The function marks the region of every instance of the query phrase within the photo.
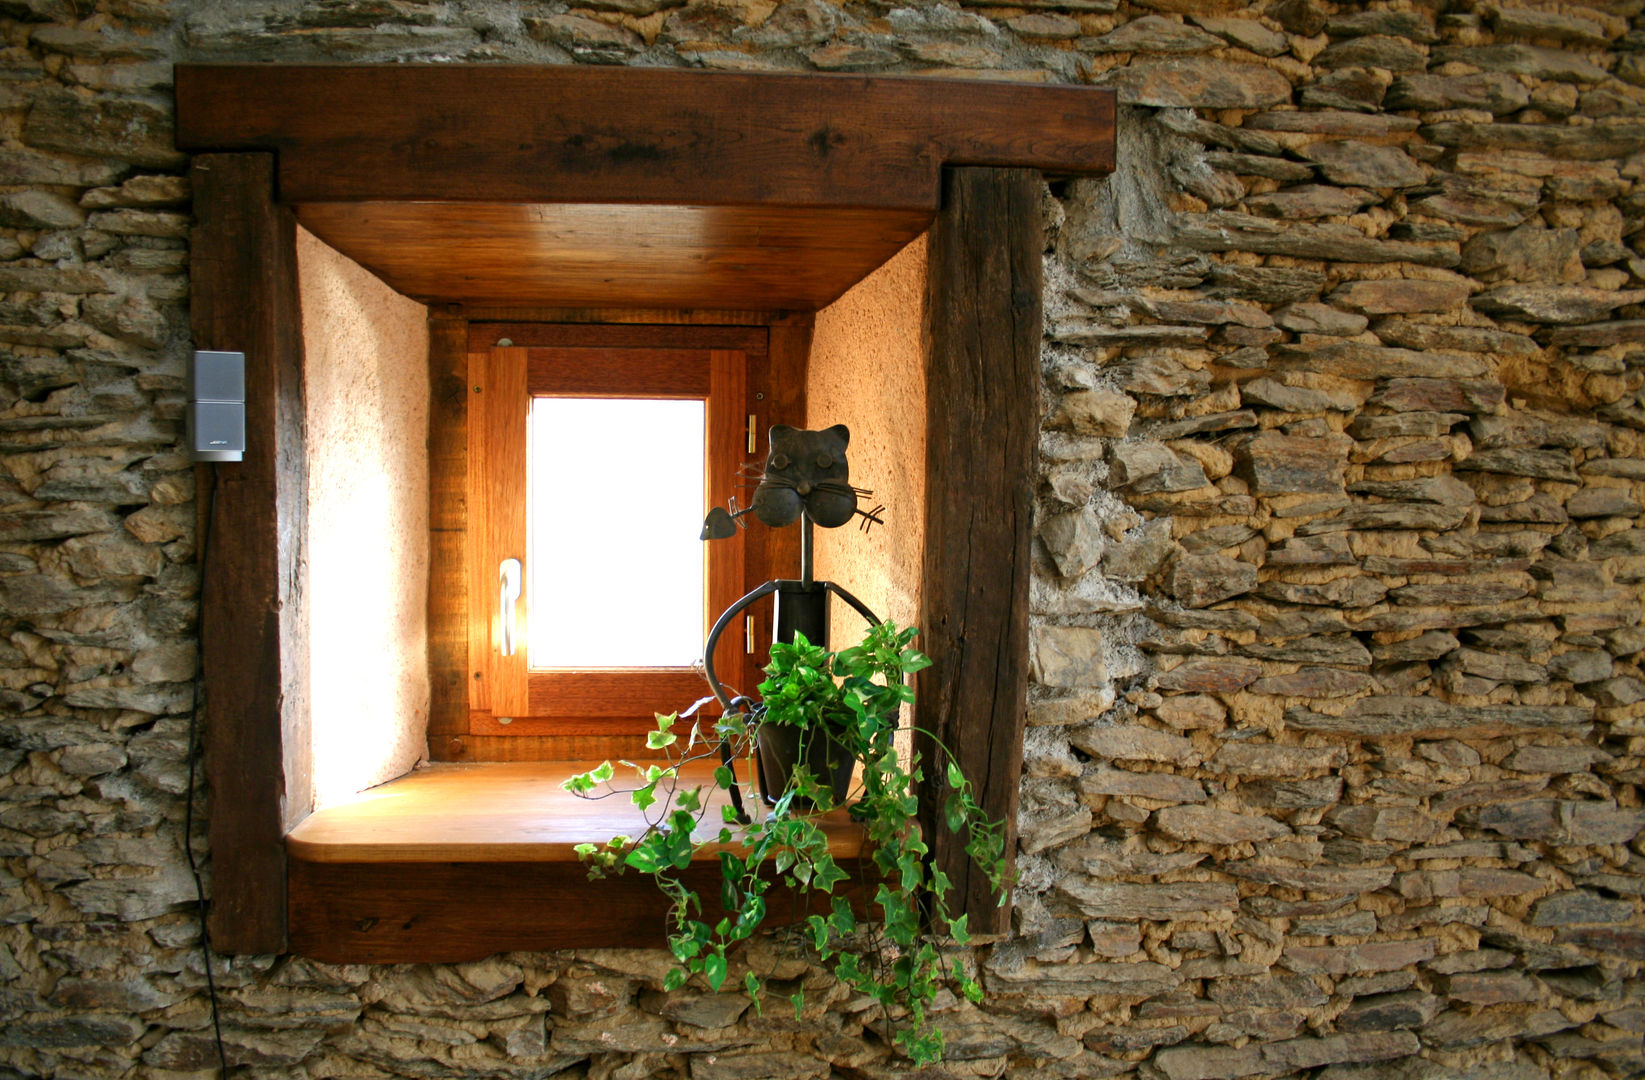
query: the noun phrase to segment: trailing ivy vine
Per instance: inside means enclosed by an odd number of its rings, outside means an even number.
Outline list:
[[[828,897],[824,914],[813,910],[800,925],[806,945],[837,979],[881,1005],[895,1044],[918,1065],[941,1059],[944,1040],[929,1011],[944,984],[979,1002],[982,989],[958,959],[946,960],[932,935],[968,943],[967,916],[950,912],[948,876],[929,865],[930,850],[917,820],[924,764],[915,753],[905,762],[894,743],[901,708],[914,699],[906,677],[930,665],[929,659],[910,645],[917,631],[884,623],[871,627],[860,644],[833,653],[798,636],[793,644],[774,644],[755,710],[722,716],[708,733],[695,721],[682,738],[680,714],[659,716],[647,743],[663,760],[631,764],[637,787],[614,789],[615,768],[609,761],[566,782],[566,789],[591,799],[624,790],[646,817],[644,833],[577,845],[593,877],[630,869],[651,875],[670,901],[666,940],[678,965],[665,979],[666,988],[675,990],[697,975],[715,992],[728,981],[732,949],[764,926],[768,912],[766,896],[773,883]],[[843,890],[850,877],[835,861],[816,815],[835,809],[832,785],[800,763],[764,817],[742,822],[731,805],[719,806],[717,829],[706,822],[711,804],[702,787],[682,782],[684,766],[717,758],[722,738],[746,764],[752,757],[760,723],[796,728],[803,743],[831,738],[862,768],[850,815],[863,824],[874,870],[869,920],[860,922]],[[965,839],[965,849],[982,868],[996,893],[1004,891],[1003,823],[988,819],[949,749],[938,744],[946,787],[942,824]],[[681,877],[700,851],[714,854],[721,868],[719,914],[706,913],[701,897]],[[766,994],[761,977],[750,970],[741,985],[759,1009]],[[728,791],[735,781],[730,767],[714,768],[714,786]],[[789,998],[798,1017],[805,1003],[802,991]]]

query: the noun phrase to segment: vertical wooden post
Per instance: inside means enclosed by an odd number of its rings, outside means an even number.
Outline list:
[[[927,418],[925,554],[922,583],[922,647],[935,663],[917,677],[915,723],[953,750],[988,813],[1006,821],[1006,858],[1014,856],[1028,669],[1028,601],[1035,453],[1039,420],[1042,268],[1041,179],[1035,170],[964,167],[944,170],[943,203],[930,232],[926,327]],[[953,881],[952,909],[968,912],[974,933],[1001,934],[1009,931],[1009,908],[997,906],[986,879],[963,851],[963,840],[940,826],[946,770],[927,740],[921,739],[926,775],[922,803],[930,817],[924,824],[936,865]]]
[[[304,440],[303,350],[293,214],[273,200],[274,160],[269,153],[198,155],[191,168],[196,223],[191,242],[191,325],[196,348],[246,353],[246,448],[243,462],[215,465],[216,485],[201,597],[201,645],[205,700],[205,771],[210,790],[209,823],[213,876],[210,934],[220,952],[277,953],[286,946],[285,833],[312,809],[307,660],[306,463]]]
[[[799,428],[806,428],[805,399],[808,367],[814,327],[814,315],[808,312],[790,314],[770,325],[767,386],[762,388],[767,395],[766,426],[784,424]],[[750,547],[758,549],[763,568],[749,575],[750,584],[769,579],[794,578],[799,576],[799,529],[750,529]],[[768,448],[766,431],[760,433],[760,453],[754,458],[761,467]],[[762,654],[769,648],[769,628],[762,626],[760,641],[764,643]],[[738,502],[746,504],[751,495],[743,492]],[[763,658],[757,665],[763,668]]]
[[[467,472],[468,358],[468,323],[458,310],[439,314],[431,311],[429,322],[430,431],[429,436],[430,492],[430,549],[428,639],[431,709],[428,731],[429,756],[433,760],[456,760],[462,756],[469,709],[468,600],[464,552],[466,521]]]

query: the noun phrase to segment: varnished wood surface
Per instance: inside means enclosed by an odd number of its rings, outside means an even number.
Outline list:
[[[499,568],[506,558],[527,562],[527,435],[529,406],[525,349],[495,348],[471,354],[470,371],[473,405],[468,435],[468,511],[466,556],[468,560],[470,657],[472,665],[470,708],[510,717],[525,715],[528,709],[526,569],[522,570],[521,592],[513,606],[513,628],[517,647],[512,655],[502,655],[504,614],[499,605]]]
[[[467,419],[474,394],[468,377],[469,349],[483,355],[503,339],[529,349],[539,360],[557,350],[599,349],[690,350],[706,385],[709,348],[742,350],[755,360],[745,392],[746,407],[773,422],[803,425],[804,356],[785,345],[780,393],[774,394],[764,370],[770,312],[676,312],[618,309],[585,311],[465,308],[454,306],[431,313],[431,540],[430,668],[434,691],[429,730],[430,758],[437,761],[530,761],[645,756],[644,735],[656,725],[649,711],[610,707],[622,694],[594,679],[575,689],[579,700],[592,703],[572,716],[523,716],[503,725],[491,710],[484,681],[471,678],[464,545],[469,517]],[[657,687],[657,708],[682,709],[708,692],[700,675],[692,672]],[[744,537],[776,542],[785,536],[777,530],[759,530]],[[756,620],[760,657],[768,643],[767,619]],[[483,671],[483,647],[476,638],[474,671]],[[794,337],[786,320],[778,327],[785,343]],[[476,530],[483,531],[484,506],[476,507]],[[553,689],[542,683],[534,690],[539,699]],[[490,320],[470,322],[460,316],[472,313]],[[752,664],[741,680],[758,680]],[[476,693],[477,708],[470,712],[469,693]],[[554,318],[565,322],[518,321]],[[765,575],[751,566],[744,574]],[[763,564],[764,548],[754,545]]]
[[[1007,859],[1013,856],[1027,689],[1029,567],[1035,451],[1039,416],[1042,233],[1039,177],[1024,170],[961,168],[947,171],[944,208],[931,232],[926,337],[926,549],[922,574],[922,647],[934,664],[916,676],[915,726],[933,734],[954,752],[987,814],[1005,821]],[[963,850],[964,839],[936,826],[946,792],[944,773],[928,743],[924,805],[935,863],[954,883],[957,909],[969,912],[973,932],[993,934],[1009,932],[1009,908],[997,906],[984,878]]]
[[[671,323],[658,318],[656,324],[637,323],[614,316],[603,323],[567,322],[474,321],[469,324],[469,348],[478,351],[491,348],[506,340],[516,347],[555,348],[738,350],[760,358],[767,352],[767,331],[764,324],[755,326],[703,323],[695,318]],[[704,318],[735,317],[736,312],[707,312]],[[644,312],[647,319],[661,313]]]
[[[604,718],[614,734],[642,733],[653,726],[653,715],[684,709],[709,690],[693,669],[570,672],[531,670],[524,614],[519,625],[522,647],[512,658],[500,655],[495,577],[501,559],[525,556],[526,508],[525,418],[530,395],[703,397],[706,402],[705,488],[709,505],[725,505],[738,490],[738,465],[747,458],[748,417],[763,431],[766,409],[750,392],[749,366],[761,366],[765,353],[765,330],[736,327],[613,326],[509,327],[506,334],[494,325],[470,332],[470,378],[475,419],[467,438],[467,579],[469,595],[469,731],[489,735],[594,734]],[[747,532],[704,547],[708,599],[704,627],[747,590],[745,554]],[[741,633],[724,635],[715,660],[722,678],[737,689],[749,686],[755,670]],[[759,346],[755,356],[738,348],[713,348],[749,342]],[[499,346],[515,338],[552,344]]]
[[[430,303],[557,305],[571,307],[635,304],[670,307],[743,306],[813,310],[827,305],[925,230],[931,217],[929,210],[861,209],[647,205],[424,202],[334,202],[300,204],[299,218],[307,229],[365,266],[402,294]]]
[[[466,734],[445,739],[441,754],[436,760],[476,763],[487,762],[529,762],[583,760],[640,760],[653,758],[656,752],[647,748],[644,735],[615,735],[603,732],[591,735],[502,735]]]
[[[793,314],[770,325],[770,350],[765,385],[754,388],[763,394],[769,417],[755,459],[763,466],[764,456],[769,453],[768,431],[771,425],[784,424],[803,429],[807,427],[805,393],[815,315],[807,312]],[[751,564],[750,579],[754,583],[779,579],[799,578],[800,532],[798,528],[764,529],[750,546],[759,562]],[[768,657],[772,636],[772,610],[768,601],[755,607],[756,655]],[[744,692],[752,695],[762,673],[755,671],[749,673],[750,685]],[[738,498],[741,504],[752,498],[750,492]]]
[[[601,324],[716,327],[725,329],[738,328],[755,332],[763,343],[764,327],[785,317],[781,310],[736,310],[720,308],[683,310],[634,307],[556,307],[511,305],[451,304],[447,310],[474,323],[473,333],[483,333],[487,324],[540,325],[575,324],[589,326]],[[529,340],[524,344],[552,344],[556,342]],[[725,347],[741,347],[731,343]],[[494,343],[494,337],[486,345]]]
[[[430,553],[428,627],[428,648],[431,700],[428,736],[431,758],[444,758],[448,737],[464,732],[468,708],[468,605],[464,558],[467,487],[466,421],[470,391],[467,378],[467,321],[442,312],[432,312],[429,321],[429,386]]]
[[[179,64],[176,69],[177,145],[185,151],[277,150],[281,199],[291,203],[380,200],[542,203],[649,203],[673,205],[937,209],[943,164],[1016,166],[1060,174],[1100,174],[1113,168],[1114,95],[1110,90],[1081,86],[1031,86],[996,82],[844,75],[723,73],[661,68],[605,68],[583,65],[365,65]]]
[[[640,668],[572,672],[542,671],[531,673],[527,717],[601,718],[607,720],[629,718],[637,723],[627,730],[648,731],[655,727],[654,715],[682,710],[710,692],[701,672],[694,668]]]
[[[563,791],[562,781],[599,763],[583,762],[436,764],[364,792],[351,801],[321,809],[304,820],[285,840],[292,859],[316,863],[455,863],[576,862],[575,844],[604,841],[618,834],[636,836],[645,829],[645,819],[625,793],[591,801]],[[713,786],[710,763],[699,763],[686,772],[687,786],[703,786],[708,809],[695,836],[711,840],[721,828],[720,807],[728,802],[723,792]],[[835,858],[853,858],[860,855],[864,831],[840,810],[821,819]],[[619,765],[616,784],[624,788],[637,787],[631,771]],[[710,846],[697,858],[715,861],[717,846]],[[750,793],[744,805],[755,805]]]
[[[293,859],[291,866],[291,951],[330,963],[452,963],[479,959],[503,952],[585,948],[665,946],[666,899],[650,878],[634,872],[590,882],[582,866],[566,862],[532,863],[311,863]],[[827,897],[811,891],[802,896],[777,884],[766,895],[771,923],[797,921],[809,912],[828,913]],[[723,914],[719,902],[720,867],[702,861],[684,871],[681,879],[704,899],[704,917],[711,922]],[[867,859],[841,863],[851,879],[836,888],[859,916],[867,916],[874,883],[861,877]]]
[[[709,353],[703,350],[618,348],[592,350],[575,348],[531,347],[526,349],[526,390],[529,395],[600,398],[634,396],[662,398],[707,399],[712,388]]]
[[[313,794],[307,702],[306,556],[303,547],[307,479],[303,443],[303,363],[293,216],[273,201],[274,161],[267,153],[196,157],[191,172],[196,223],[191,239],[191,328],[195,347],[246,353],[246,450],[243,462],[214,465],[217,482],[201,598],[205,773],[210,792],[209,822],[213,885],[209,927],[214,947],[226,953],[275,953],[285,949],[285,862],[280,838],[308,812]]]

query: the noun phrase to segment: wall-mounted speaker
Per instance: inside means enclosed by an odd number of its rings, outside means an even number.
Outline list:
[[[198,462],[237,462],[242,460],[245,446],[245,355],[240,352],[215,351],[195,351],[189,370],[186,433],[191,459]]]

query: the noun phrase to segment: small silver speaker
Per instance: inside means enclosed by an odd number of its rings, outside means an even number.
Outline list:
[[[195,351],[189,370],[186,433],[191,459],[198,462],[237,462],[242,460],[245,446],[245,355],[240,352],[213,351]]]

